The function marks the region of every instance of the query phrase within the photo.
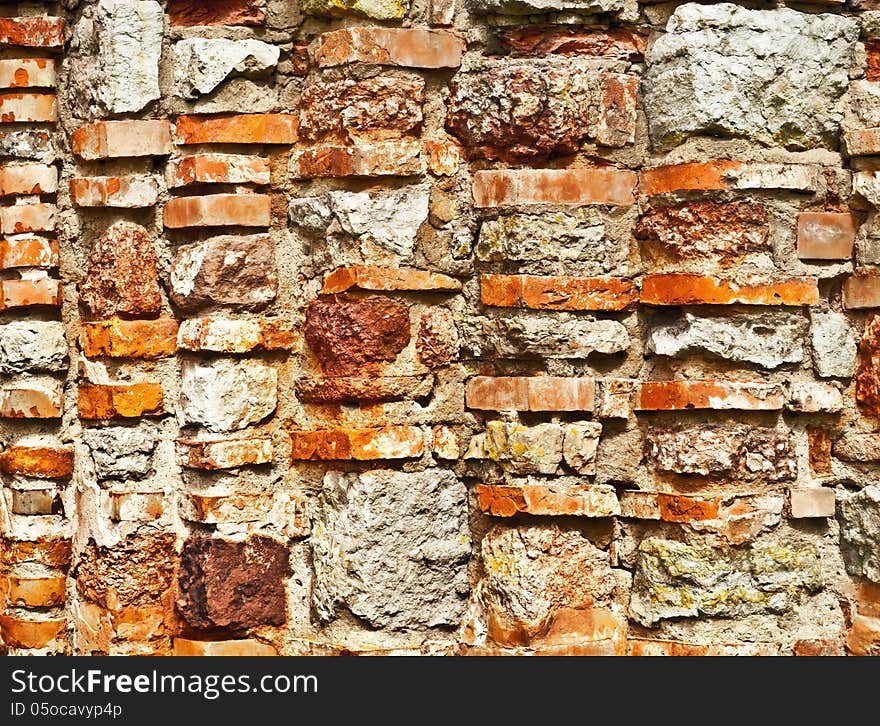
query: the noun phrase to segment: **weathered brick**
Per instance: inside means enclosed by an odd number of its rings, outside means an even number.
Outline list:
[[[505,275],[483,274],[481,278],[481,301],[484,305],[506,307],[521,307],[556,310],[592,310],[615,311],[626,309],[638,301],[638,291],[634,282],[624,278],[541,277],[530,275]]]
[[[45,48],[58,48],[64,45],[65,19],[58,17],[27,16],[29,17],[8,17],[0,18],[0,44],[24,47]]]
[[[312,431],[300,430],[290,430],[292,443],[291,460],[366,460],[412,458],[420,457],[424,450],[424,435],[419,427],[401,425],[359,429],[332,429]]]
[[[0,281],[0,310],[43,305],[57,307],[61,305],[62,294],[61,281],[47,277],[40,278]]]
[[[10,509],[13,514],[29,516],[46,516],[59,513],[63,511],[55,507],[59,502],[55,489],[11,489],[11,505]]]
[[[641,304],[662,306],[707,304],[722,305],[737,304],[803,306],[818,304],[819,296],[816,278],[793,278],[774,283],[758,284],[743,284],[710,276],[675,273],[648,275],[643,278],[640,298]]]
[[[858,656],[877,656],[880,652],[880,617],[868,617],[858,614],[853,614],[851,626],[847,634],[846,646],[849,653]]]
[[[0,94],[0,123],[53,123],[58,120],[57,99],[54,94],[44,93],[31,93],[16,92]]]
[[[880,275],[864,274],[850,276],[844,281],[843,290],[843,301],[846,309],[868,309],[880,307]]]
[[[165,512],[165,498],[162,492],[111,492],[109,493],[110,501],[110,515],[113,520],[119,522],[148,522],[161,518]]]
[[[292,177],[302,179],[329,177],[413,176],[425,172],[425,162],[422,156],[422,147],[419,143],[408,140],[375,141],[361,146],[323,145],[296,150],[291,156],[289,171]]]
[[[782,409],[785,397],[782,386],[777,384],[753,383],[717,380],[694,380],[692,381],[670,381],[644,382],[640,384],[636,397],[635,409],[644,411],[696,409],[769,411]]]
[[[454,314],[448,308],[431,308],[423,313],[420,320],[416,341],[416,353],[418,361],[430,368],[435,369],[451,364],[458,359],[460,342]]]
[[[859,358],[855,383],[855,393],[856,401],[863,413],[873,416],[880,416],[880,314],[871,314],[866,322],[862,337],[859,344]]]
[[[379,402],[426,398],[430,394],[433,387],[433,378],[429,376],[353,377],[331,376],[311,379],[299,379],[296,384],[296,391],[298,399],[304,402],[339,403],[370,402]]]
[[[191,155],[169,161],[165,174],[167,188],[177,188],[200,183],[243,184],[247,183],[266,185],[270,183],[270,170],[268,161],[258,156],[249,156],[234,154],[207,153]]]
[[[171,154],[173,150],[171,134],[171,124],[165,120],[127,120],[123,121],[101,121],[78,128],[71,136],[72,152],[86,160],[93,160],[131,157],[164,156]]]
[[[798,215],[797,228],[797,249],[799,258],[804,259],[837,260],[849,259],[852,255],[855,238],[855,225],[851,213],[821,212],[819,213],[802,213]]]
[[[464,41],[457,34],[447,31],[410,28],[353,27],[332,31],[321,35],[313,52],[318,66],[322,68],[356,62],[429,69],[444,68],[457,68],[461,62]]]
[[[814,427],[807,427],[808,439],[808,455],[810,467],[813,474],[820,475],[826,475],[831,473],[831,461],[832,443],[827,430],[822,428]]]
[[[182,492],[178,498],[178,513],[185,521],[203,524],[258,522],[267,518],[274,503],[274,497],[271,492],[249,493],[229,493]]]
[[[251,437],[247,438],[213,439],[208,440],[176,439],[176,452],[177,462],[180,466],[208,470],[229,469],[243,466],[270,463],[273,459],[273,447],[271,438]]]
[[[52,194],[57,191],[58,172],[56,167],[43,164],[8,164],[0,168],[0,196]]]
[[[354,289],[374,291],[438,291],[442,292],[457,291],[461,290],[461,283],[454,278],[443,274],[408,268],[388,268],[369,266],[356,266],[335,269],[325,279],[320,294],[332,294]]]
[[[57,535],[50,535],[27,539],[17,539],[9,537],[0,537],[0,563],[9,566],[32,562],[52,567],[58,567],[66,569],[71,564],[72,548],[72,542],[69,536]]]
[[[59,248],[57,240],[48,239],[43,237],[24,237],[15,239],[0,239],[0,271],[20,267],[33,267],[52,268],[58,266],[59,254]]]
[[[27,58],[25,59],[6,59],[0,60],[0,88],[31,88],[38,87],[51,88],[56,86],[56,75],[55,60],[43,58]]]
[[[163,218],[165,227],[174,229],[192,227],[234,226],[267,227],[271,225],[271,199],[268,195],[244,194],[216,194],[207,196],[179,197],[171,199],[165,204]]]
[[[250,144],[287,145],[296,143],[298,136],[298,119],[296,115],[288,114],[240,114],[228,116],[215,116],[187,115],[178,117],[175,122],[175,138],[179,145],[222,143],[229,144]]]
[[[256,350],[291,350],[300,339],[299,333],[278,322],[263,319],[255,320],[244,319],[196,318],[181,322],[177,338],[177,347],[182,350],[233,353],[243,353]]]
[[[67,625],[67,618],[33,619],[8,615],[0,615],[0,636],[5,644],[12,647],[35,649],[49,647],[54,643],[63,640]]]
[[[821,518],[834,517],[835,511],[835,493],[833,489],[820,487],[801,487],[789,489],[789,496],[791,518]]]
[[[62,401],[63,387],[61,382],[56,380],[26,379],[18,383],[9,383],[0,387],[0,418],[30,418],[39,419],[60,418],[62,413]]]
[[[85,357],[138,358],[155,358],[173,355],[176,349],[178,322],[173,319],[141,320],[125,320],[116,318],[82,324],[79,339]]]
[[[846,132],[843,136],[846,152],[850,157],[873,155],[880,153],[880,128],[865,128]]]
[[[643,169],[639,175],[639,190],[643,195],[652,196],[679,191],[704,191],[734,189],[746,190],[754,189],[782,190],[807,193],[816,191],[820,169],[819,165],[768,163],[749,163],[725,160],[714,160],[702,162],[689,162]]]
[[[553,55],[599,57],[633,61],[639,61],[643,59],[647,43],[647,35],[642,31],[634,29],[613,27],[598,29],[578,25],[573,26],[528,26],[498,33],[503,45],[515,56],[541,57]]]
[[[278,654],[274,647],[253,638],[249,638],[234,640],[214,640],[200,641],[176,637],[173,641],[173,655],[189,657],[202,656],[243,656],[247,657],[260,656],[277,656]],[[177,0],[178,4],[184,0]]]
[[[627,206],[634,204],[634,190],[637,178],[635,172],[610,168],[591,168],[587,169],[564,169],[482,170],[474,173],[472,190],[475,206],[481,208],[537,204],[602,204]]]
[[[734,643],[700,644],[669,640],[637,638],[632,638],[627,641],[627,656],[718,656],[722,657],[739,656],[749,657],[762,656],[779,656],[779,646],[774,643],[754,643],[750,642]]]
[[[6,449],[0,455],[0,471],[7,473],[42,479],[61,478],[69,477],[73,473],[74,453],[71,448],[57,448],[53,447],[16,445]]]
[[[501,486],[480,484],[476,488],[478,503],[483,512],[492,516],[509,517],[522,513],[537,515],[594,517],[608,517],[620,514],[620,507],[613,487],[600,485],[574,487],[561,485],[509,485]]]
[[[259,26],[265,22],[267,10],[266,0],[170,0],[167,8],[170,24],[174,26],[240,25],[247,26]]]
[[[158,185],[154,178],[142,174],[122,177],[105,176],[99,177],[75,177],[70,179],[70,188],[71,200],[75,206],[84,207],[140,208],[153,206],[158,201]]]
[[[587,412],[593,410],[595,393],[595,380],[591,378],[567,378],[551,376],[517,377],[477,376],[467,381],[465,395],[467,407],[479,410],[501,411],[505,410],[528,411],[582,411]]]
[[[794,656],[816,657],[820,656],[833,657],[841,656],[845,655],[843,644],[837,639],[826,638],[824,639],[804,639],[796,641],[793,647],[793,652]]]
[[[25,160],[30,160],[48,163],[55,161],[56,157],[56,150],[51,131],[32,128],[27,129],[13,129],[0,131],[0,153],[11,158]]]
[[[34,202],[10,206],[0,207],[0,232],[7,235],[31,232],[55,231],[57,209],[55,205]]]
[[[598,389],[595,410],[596,417],[602,419],[628,419],[632,410],[632,400],[637,380],[628,378],[603,378],[597,379]]]
[[[6,592],[7,602],[18,607],[54,607],[64,603],[66,584],[65,578],[61,576],[33,576],[9,574],[0,576],[0,581],[6,579]],[[0,593],[4,592],[4,587],[0,583]]]
[[[840,390],[835,384],[807,381],[790,381],[785,406],[786,410],[798,413],[837,413],[843,409],[843,398]]]
[[[150,415],[162,415],[164,411],[163,390],[159,383],[140,383],[138,384],[80,384],[78,390],[77,408],[80,418],[94,420],[107,420],[118,417],[133,418]]]

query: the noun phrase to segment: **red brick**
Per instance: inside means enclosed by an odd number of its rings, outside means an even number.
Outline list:
[[[846,646],[849,653],[858,656],[880,656],[880,618],[868,617],[853,613],[851,626],[847,635]]]
[[[424,173],[426,166],[421,156],[422,147],[418,142],[406,140],[376,142],[361,146],[321,145],[297,150],[292,154],[289,171],[293,178],[345,177],[354,176],[409,176]]]
[[[833,489],[821,487],[798,487],[789,490],[789,494],[791,517],[796,519],[805,518],[820,518],[835,517],[835,493]]]
[[[66,579],[61,576],[36,577],[32,576],[19,576],[11,574],[7,575],[0,575],[0,581],[5,578],[7,583],[6,588],[8,603],[20,607],[53,607],[63,604],[65,599]],[[4,588],[0,583],[0,594]],[[0,607],[2,607],[2,599],[0,599]]]
[[[880,314],[871,313],[866,321],[862,337],[859,344],[859,357],[855,385],[855,395],[857,404],[863,413],[872,416],[880,416]]]
[[[697,644],[678,641],[637,638],[632,638],[627,641],[627,655],[632,656],[772,656],[778,655],[779,646],[772,643],[750,642],[706,644]]]
[[[871,38],[864,41],[865,49],[867,58],[866,71],[866,80],[871,81],[876,81],[880,80],[880,38]]]
[[[71,140],[73,153],[86,160],[132,157],[159,156],[169,155],[173,149],[171,134],[171,124],[165,120],[127,120],[123,121],[101,121],[81,127],[72,133]]]
[[[629,518],[666,521],[679,523],[715,519],[719,518],[723,506],[730,497],[726,495],[688,495],[646,491],[623,491],[620,496],[621,516]]]
[[[255,26],[262,25],[265,21],[267,12],[266,0],[169,0],[167,11],[171,26],[241,25],[246,26]]]
[[[53,204],[31,203],[0,207],[0,232],[7,235],[31,232],[50,231],[55,230],[57,207]]]
[[[591,378],[569,378],[550,376],[516,377],[477,376],[467,381],[465,396],[467,407],[479,410],[501,411],[505,410],[528,411],[593,411],[596,381]]]
[[[55,61],[51,59],[39,58],[31,58],[27,59],[0,59],[0,88],[22,88],[45,87],[56,87],[56,74]]]
[[[793,655],[798,656],[815,657],[820,656],[831,657],[842,656],[846,655],[842,644],[839,640],[827,638],[825,639],[818,639],[800,640],[796,641],[793,647]]]
[[[163,393],[159,383],[140,383],[138,384],[80,384],[78,390],[78,400],[77,405],[80,418],[91,420],[108,420],[116,417],[133,418],[150,415],[160,415],[164,414]]]
[[[273,321],[242,319],[196,318],[183,321],[178,332],[177,345],[180,350],[221,352],[228,353],[243,353],[256,350],[292,350],[301,338],[299,332]]]
[[[481,511],[492,516],[510,517],[519,513],[554,516],[608,517],[620,514],[620,508],[613,488],[601,485],[576,487],[557,485],[526,485],[520,486],[479,484],[476,488],[477,497]]]
[[[66,619],[57,619],[35,620],[8,615],[0,615],[0,635],[7,646],[31,649],[43,648],[59,640],[63,639],[67,624]]]
[[[164,205],[164,224],[166,228],[230,226],[268,227],[271,223],[271,198],[267,195],[249,194],[216,194],[207,196],[179,197],[171,199]]]
[[[62,409],[62,383],[53,379],[50,383],[37,382],[6,385],[0,388],[0,418],[52,419],[61,417]]]
[[[258,656],[269,657],[279,655],[273,646],[252,638],[236,640],[222,640],[200,641],[176,637],[173,642],[173,655],[190,657],[197,656],[243,656],[247,657]]]
[[[413,458],[421,457],[424,450],[424,437],[420,428],[415,426],[396,425],[377,428],[354,429],[302,430],[290,430],[292,443],[291,460],[367,460]]]
[[[843,137],[844,145],[847,155],[853,157],[857,156],[874,155],[880,153],[880,128],[867,128],[850,131],[844,133]]]
[[[62,298],[61,281],[46,277],[46,278],[10,280],[0,281],[0,310],[41,305],[56,307],[60,306]]]
[[[6,93],[0,95],[0,123],[53,123],[58,120],[56,95],[52,94],[36,93]]]
[[[69,448],[38,447],[32,446],[13,446],[0,453],[0,471],[7,473],[41,479],[66,478],[73,474],[74,452]]]
[[[249,183],[265,185],[270,183],[270,171],[268,161],[258,156],[249,156],[233,154],[207,153],[205,154],[196,154],[169,161],[166,170],[166,183],[169,188],[176,188],[198,183],[245,184]]]
[[[322,34],[318,39],[314,54],[318,66],[322,68],[357,62],[372,63],[383,65],[431,69],[440,68],[456,68],[460,65],[464,43],[458,34],[446,31],[410,28],[354,27],[337,30]]]
[[[178,145],[205,144],[248,144],[287,145],[296,143],[298,136],[298,116],[291,114],[239,114],[228,116],[186,115],[178,117],[175,123],[175,137]]]
[[[543,57],[551,55],[600,57],[632,61],[642,61],[647,43],[647,34],[642,31],[626,28],[593,29],[587,26],[529,26],[499,33],[502,43],[514,57]]]
[[[645,382],[641,384],[636,396],[635,409],[643,411],[697,409],[774,411],[782,409],[785,398],[782,386],[778,384],[772,384],[715,380],[693,380],[691,381],[671,381]]]
[[[57,17],[48,17],[31,16],[27,17],[8,17],[0,18],[0,45],[42,48],[57,48],[64,45],[64,38],[65,22],[63,18]]]
[[[490,306],[579,311],[584,310],[617,311],[631,307],[638,299],[638,291],[634,282],[628,279],[603,277],[591,278],[563,277],[545,277],[530,275],[505,275],[483,274],[481,278],[481,300],[484,305]]]
[[[298,399],[303,402],[338,403],[370,402],[374,403],[425,398],[429,396],[433,387],[433,377],[403,376],[355,377],[331,376],[311,379],[301,378],[296,382],[296,391]]]
[[[12,240],[4,239],[0,240],[0,270],[10,269],[20,267],[37,267],[50,268],[58,266],[59,256],[59,248],[57,240],[52,240],[41,237],[31,237]]]
[[[845,309],[867,309],[880,307],[880,275],[867,274],[863,275],[854,275],[849,277],[844,281],[843,290],[843,300]]]
[[[880,584],[868,581],[864,581],[859,584],[855,594],[855,599],[856,609],[859,614],[870,617],[880,618]]]
[[[356,266],[335,269],[325,279],[321,294],[330,294],[343,292],[353,288],[374,291],[439,291],[444,292],[461,290],[461,284],[458,280],[443,274],[408,268],[388,268],[369,266]]]
[[[173,319],[141,320],[114,319],[82,323],[79,338],[83,353],[86,357],[137,358],[155,358],[174,355],[177,345],[178,322]]]
[[[636,172],[611,168],[588,168],[584,169],[554,169],[482,170],[474,173],[472,187],[475,206],[481,208],[537,204],[602,204],[627,206],[634,204],[634,191],[637,180]]]
[[[0,196],[52,194],[57,191],[58,172],[56,167],[43,164],[26,164],[10,164],[0,167]]]
[[[644,169],[640,173],[640,191],[643,195],[652,196],[677,191],[696,191],[738,189],[764,189],[809,192],[815,191],[819,173],[819,165],[766,163],[747,163],[725,160],[714,160],[703,162],[691,162]]]
[[[273,459],[273,447],[271,437],[252,437],[248,438],[216,439],[205,440],[176,439],[176,455],[178,464],[185,467],[208,470],[228,469],[243,466],[270,463]]]
[[[817,281],[813,278],[794,278],[770,284],[742,284],[709,276],[686,274],[659,274],[645,276],[642,281],[641,304],[656,305],[738,304],[799,306],[816,304],[819,300]]]
[[[798,215],[797,234],[797,251],[800,259],[845,260],[852,256],[856,229],[853,217],[850,213],[819,212],[815,213],[809,212]]]
[[[134,175],[122,177],[105,176],[97,177],[75,177],[70,180],[71,200],[76,207],[95,207],[140,208],[153,206],[158,201],[158,185],[153,177]]]

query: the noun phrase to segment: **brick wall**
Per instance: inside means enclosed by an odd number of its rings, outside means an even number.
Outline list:
[[[725,3],[643,4],[630,0],[69,0],[3,4],[0,26],[0,648],[12,654],[399,654],[860,655],[880,653],[880,179],[880,13],[872,0],[756,10]]]

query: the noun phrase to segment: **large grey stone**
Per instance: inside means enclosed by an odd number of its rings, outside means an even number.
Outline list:
[[[623,10],[625,5],[624,0],[466,0],[467,11],[473,14],[526,15],[559,11],[575,11],[585,13],[614,13]]]
[[[0,373],[18,373],[30,370],[61,371],[67,369],[67,346],[64,326],[61,322],[17,321],[0,326]]]
[[[158,439],[158,431],[152,425],[142,425],[135,427],[125,427],[121,426],[84,430],[83,438],[90,451],[95,468],[95,473],[98,479],[119,479],[124,480],[139,479],[147,475],[152,469],[154,453]]]
[[[180,401],[183,424],[200,424],[212,432],[239,430],[262,420],[276,410],[278,373],[272,366],[257,360],[246,359],[218,358],[210,361],[186,360],[182,365],[182,375]]]
[[[651,140],[657,146],[670,148],[690,136],[703,134],[730,137],[742,137],[796,149],[837,146],[843,111],[840,101],[848,86],[850,62],[859,29],[856,19],[830,14],[806,14],[787,9],[751,10],[727,3],[706,5],[690,3],[677,8],[667,23],[666,34],[657,39],[650,54],[643,87]]]
[[[857,333],[850,325],[847,317],[840,313],[828,312],[830,313],[814,313],[811,317],[811,341],[813,352],[813,367],[819,377],[837,377],[850,378],[854,373],[857,355]]]
[[[626,350],[630,344],[629,334],[624,326],[618,321],[580,317],[564,313],[555,315],[525,313],[516,317],[490,318],[480,316],[466,317],[458,322],[463,351],[469,356],[492,358],[512,358],[524,356],[533,356],[564,359],[585,358],[594,353],[611,354]]]
[[[280,50],[278,46],[252,39],[236,40],[221,38],[189,38],[177,42],[174,47],[175,65],[175,80],[178,91],[183,97],[192,98],[209,93],[233,73],[244,75],[255,75],[264,73],[275,67],[279,58]]]
[[[755,315],[699,316],[686,313],[673,323],[655,327],[650,331],[647,342],[647,350],[660,355],[682,356],[694,353],[708,353],[733,362],[750,363],[773,369],[787,363],[797,363],[803,360],[803,344],[807,323],[799,314],[774,312]]]
[[[866,578],[874,582],[880,583],[880,485],[868,485],[859,492],[846,494],[838,493],[837,518],[840,524],[842,552],[847,571],[853,575]]]
[[[321,620],[331,620],[342,606],[374,627],[400,629],[441,626],[457,626],[461,622],[469,592],[467,569],[470,547],[465,486],[449,470],[429,469],[419,472],[376,470],[363,473],[327,472],[318,500],[311,537],[315,573],[313,604]]]
[[[758,544],[742,549],[700,547],[654,537],[643,540],[639,546],[632,592],[629,605],[629,616],[642,625],[651,626],[665,618],[696,617],[740,617],[764,613],[783,613],[799,602],[805,593],[816,591],[822,587],[820,558],[817,549],[811,544],[794,544],[782,545]]]

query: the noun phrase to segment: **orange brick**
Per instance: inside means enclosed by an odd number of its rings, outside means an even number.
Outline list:
[[[678,641],[632,638],[627,641],[627,655],[632,656],[773,656],[778,655],[779,647],[772,643],[751,642],[710,644],[697,644]]]
[[[645,382],[641,384],[637,393],[635,409],[643,411],[696,409],[773,411],[782,409],[785,398],[782,386],[778,384],[772,384],[715,380],[693,380],[691,381],[671,381]]]
[[[269,195],[253,194],[217,194],[206,196],[180,197],[170,199],[166,204],[164,210],[164,227],[173,229],[191,227],[234,226],[267,227],[271,225],[271,199]]]
[[[518,652],[539,655],[624,655],[626,648],[627,624],[623,615],[608,608],[596,607],[561,607],[554,610],[542,633],[530,636],[521,626],[508,624],[491,609],[488,614],[487,632],[488,642],[503,646],[524,648]]]
[[[862,615],[876,618],[880,618],[880,584],[874,583],[867,581],[863,581],[859,586],[856,592],[855,599],[857,612]]]
[[[58,172],[56,167],[43,164],[27,164],[10,164],[0,167],[0,196],[52,194],[57,191]]]
[[[406,176],[422,174],[425,170],[425,163],[421,156],[422,147],[418,142],[403,140],[376,142],[361,146],[323,145],[296,150],[292,156],[289,170],[292,177],[304,179],[324,177],[393,176]]]
[[[859,614],[853,614],[851,627],[847,634],[846,645],[848,652],[857,656],[880,656],[880,618],[867,617]]]
[[[300,339],[300,334],[296,331],[273,321],[261,320],[211,318],[196,318],[183,321],[179,329],[177,343],[178,349],[194,351],[206,351],[230,353],[243,353],[255,350],[292,350]]]
[[[545,204],[600,204],[628,206],[634,204],[634,191],[637,179],[635,172],[611,168],[553,170],[549,169],[489,170],[476,171],[473,176],[472,190],[475,206],[481,208],[520,205]]]
[[[138,384],[80,384],[78,391],[78,410],[80,418],[94,420],[107,420],[116,417],[131,418],[150,415],[160,415],[164,414],[163,393],[159,383],[140,383]]]
[[[25,88],[42,87],[51,88],[56,86],[56,68],[54,60],[42,58],[31,58],[27,59],[0,59],[0,88]]]
[[[175,135],[177,143],[181,145],[218,143],[233,144],[272,144],[287,145],[296,143],[298,136],[298,116],[291,114],[241,114],[229,116],[213,116],[187,115],[178,117],[175,123]]]
[[[271,646],[254,639],[204,641],[184,639],[178,637],[173,640],[173,656],[278,656],[277,651]]]
[[[231,154],[210,153],[212,154],[196,154],[171,160],[166,167],[166,185],[170,188],[176,188],[198,183],[244,184],[249,183],[265,185],[270,184],[270,170],[268,161],[258,156],[250,156]]]
[[[60,536],[45,536],[29,540],[14,539],[0,536],[0,564],[11,566],[28,562],[34,562],[51,567],[67,568],[70,564],[72,551],[72,541],[70,537]]]
[[[60,306],[62,297],[61,281],[46,277],[31,279],[17,279],[0,281],[0,310],[41,305],[56,307]]]
[[[65,599],[65,578],[60,576],[39,577],[27,576],[18,576],[10,573],[7,578],[7,602],[19,607],[53,607],[63,604]],[[4,589],[0,585],[0,592]]]
[[[849,156],[855,156],[874,155],[880,153],[880,128],[867,128],[850,131],[843,134],[844,145],[846,152]]]
[[[73,450],[69,448],[37,447],[29,446],[13,446],[0,453],[0,471],[10,474],[16,474],[36,478],[65,478],[71,476],[73,470],[74,456]]]
[[[598,125],[595,142],[603,146],[622,147],[635,141],[637,114],[636,103],[639,85],[639,78],[633,75],[614,73],[600,73],[599,78],[601,86]]]
[[[510,517],[519,513],[554,516],[608,517],[620,514],[620,507],[613,487],[599,485],[576,487],[557,485],[526,485],[520,486],[479,484],[476,489],[480,509],[485,513],[493,516]]]
[[[58,120],[57,111],[57,102],[55,94],[41,93],[25,93],[17,92],[0,94],[0,123],[53,123]]]
[[[724,175],[742,167],[742,162],[719,160],[717,161],[684,163],[657,167],[641,170],[638,188],[643,195],[652,196],[675,191],[696,190],[722,190],[729,188]]]
[[[49,645],[54,641],[63,638],[67,623],[66,619],[33,620],[7,615],[0,615],[0,635],[7,646],[31,649],[43,648]]]
[[[800,259],[836,260],[846,260],[852,256],[856,229],[851,213],[811,212],[798,215],[797,232],[797,251]]]
[[[29,16],[30,17],[14,17],[0,18],[0,45],[7,45],[25,47],[58,48],[64,45],[64,36],[65,22],[63,18],[57,17],[51,17]]]
[[[424,448],[424,438],[421,429],[415,426],[398,425],[375,428],[353,429],[303,430],[290,430],[292,443],[291,460],[367,460],[413,458],[422,456]]]
[[[827,429],[812,427],[807,427],[808,439],[808,456],[811,470],[814,474],[821,475],[826,475],[832,472],[831,460],[832,448],[832,443]]]
[[[114,319],[82,323],[79,339],[85,357],[105,356],[115,358],[155,358],[173,355],[176,351],[178,324],[174,319],[139,320]]]
[[[791,517],[796,519],[803,518],[822,518],[835,517],[835,503],[836,499],[834,489],[822,487],[799,487],[789,489],[789,494]]]
[[[127,120],[123,121],[101,121],[81,127],[72,133],[71,140],[73,153],[86,160],[133,157],[160,156],[169,155],[173,149],[171,134],[171,124],[164,120]]]
[[[153,206],[158,201],[158,185],[153,177],[134,175],[122,177],[105,176],[97,177],[75,177],[70,180],[70,193],[73,204],[78,207],[142,208]]]
[[[7,235],[32,232],[51,231],[55,229],[57,207],[53,204],[29,203],[0,207],[0,232]]]
[[[336,269],[325,278],[321,293],[326,294],[340,293],[354,288],[373,291],[461,291],[461,282],[453,278],[443,274],[408,268],[388,268],[369,266],[355,266]]]
[[[62,411],[62,383],[54,379],[50,382],[33,382],[7,385],[0,388],[0,418],[28,418],[39,419],[60,418]]]
[[[843,301],[845,309],[867,309],[880,307],[880,275],[866,274],[868,275],[854,275],[847,278],[843,286]]]
[[[469,408],[494,411],[511,410],[526,411],[593,411],[595,392],[595,382],[593,378],[580,377],[570,378],[550,376],[516,377],[477,376],[468,380],[466,387],[466,404]]]
[[[624,278],[599,277],[593,278],[563,277],[544,277],[532,275],[505,275],[483,274],[481,278],[481,300],[484,305],[493,306],[575,311],[586,310],[619,311],[633,305],[638,299],[638,291],[634,282]]]
[[[190,468],[213,470],[235,468],[248,465],[269,464],[273,459],[273,447],[271,437],[251,437],[247,438],[217,439],[205,440],[176,439],[176,455],[178,465]]]
[[[315,61],[322,68],[357,62],[430,69],[441,68],[456,68],[460,66],[464,43],[459,35],[447,31],[410,28],[354,27],[337,30],[322,34],[319,38],[314,53]]]
[[[12,240],[6,239],[0,240],[0,270],[10,269],[20,267],[38,267],[49,268],[58,266],[59,256],[59,248],[57,240],[52,240],[41,237],[31,237]]]
[[[332,376],[312,379],[302,378],[296,382],[296,393],[300,401],[326,403],[382,402],[424,398],[430,395],[433,385],[433,376],[406,376],[364,377]]]
[[[813,278],[794,278],[770,284],[742,284],[709,276],[673,273],[648,275],[642,279],[641,304],[667,306],[676,305],[719,304],[785,305],[790,306],[812,305],[818,303],[819,297],[817,281]]]
[[[671,522],[685,522],[718,519],[725,500],[731,498],[726,495],[684,495],[661,492],[639,491],[623,491],[620,496],[621,516],[629,518],[666,521]]]

